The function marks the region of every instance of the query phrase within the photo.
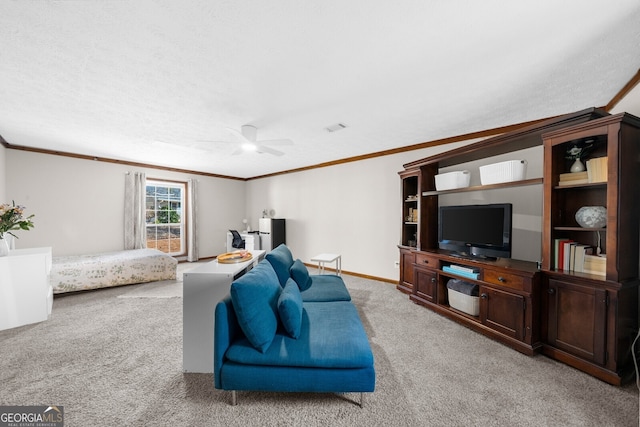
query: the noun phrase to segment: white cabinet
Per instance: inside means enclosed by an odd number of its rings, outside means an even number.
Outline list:
[[[12,250],[7,257],[0,257],[0,330],[7,329],[47,320],[51,314],[53,299],[53,291],[49,281],[52,260],[50,247]]]

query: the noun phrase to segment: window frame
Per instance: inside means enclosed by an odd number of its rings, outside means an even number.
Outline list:
[[[145,186],[145,227],[154,226],[166,226],[170,229],[173,227],[180,227],[180,248],[179,252],[171,252],[171,243],[169,243],[169,251],[164,253],[174,257],[187,256],[188,226],[188,217],[187,213],[188,201],[188,182],[184,181],[154,178],[147,178]],[[180,223],[162,223],[160,224],[147,222],[147,215],[149,211],[147,208],[148,187],[163,188],[171,189],[176,188],[180,189]],[[155,197],[154,212],[158,213],[157,198],[157,191]],[[147,232],[146,241],[148,248],[149,236]],[[167,197],[167,203],[171,204],[170,197]],[[156,244],[155,248],[162,251]]]

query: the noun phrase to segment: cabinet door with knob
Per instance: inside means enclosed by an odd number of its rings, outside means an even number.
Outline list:
[[[411,299],[419,303],[428,303],[437,304],[437,273],[439,266],[439,262],[438,258],[425,253],[418,253],[415,258],[414,277],[415,286]]]
[[[480,319],[483,324],[501,333],[502,334],[520,341],[525,340],[525,312],[527,308],[526,299],[524,296],[486,286],[480,286]]]
[[[414,271],[415,277],[415,283],[414,294],[411,296],[413,300],[419,300],[419,302],[427,302],[435,304],[437,300],[436,296],[437,290],[437,276],[435,271],[419,267],[416,267]]]

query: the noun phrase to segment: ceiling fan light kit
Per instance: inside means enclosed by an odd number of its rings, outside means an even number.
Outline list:
[[[236,155],[245,152],[256,152],[261,154],[266,153],[278,156],[284,155],[284,152],[269,147],[269,145],[292,145],[294,142],[288,139],[264,140],[257,140],[257,127],[250,125],[241,125],[241,131],[231,128],[226,128],[231,132],[241,141],[240,149],[231,154]]]
[[[245,142],[246,143],[242,143],[241,148],[245,151],[257,151],[258,148],[256,144],[255,143]]]

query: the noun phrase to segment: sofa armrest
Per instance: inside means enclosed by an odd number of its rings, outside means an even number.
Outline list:
[[[232,303],[231,297],[228,295],[218,303],[215,308],[214,325],[214,376],[215,388],[222,389],[221,376],[221,369],[224,362],[225,355],[227,350],[231,344],[241,332]]]

